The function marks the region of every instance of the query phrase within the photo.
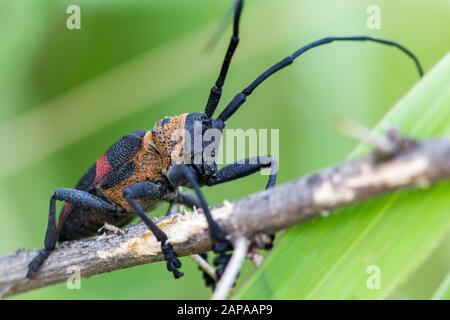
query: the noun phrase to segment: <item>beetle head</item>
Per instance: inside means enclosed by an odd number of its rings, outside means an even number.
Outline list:
[[[208,118],[204,113],[190,113],[186,115],[184,145],[185,159],[184,163],[190,165],[201,179],[207,178],[216,174],[217,170],[216,160],[218,153],[218,149],[224,126],[224,121]]]

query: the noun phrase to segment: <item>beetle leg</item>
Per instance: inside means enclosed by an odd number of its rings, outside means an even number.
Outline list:
[[[174,198],[170,204],[168,211],[166,215],[174,214],[176,210],[172,210],[177,204],[181,204],[186,206],[190,208],[201,208],[201,204],[198,197],[194,194],[187,192],[181,192]],[[199,265],[199,269],[202,271],[204,280],[207,287],[211,287],[214,289],[216,282],[217,281],[213,278]],[[206,252],[198,255],[208,263],[208,255]]]
[[[273,157],[269,156],[259,156],[252,158],[246,159],[233,164],[227,165],[222,168],[217,172],[215,176],[211,177],[206,183],[206,185],[211,186],[217,185],[222,183],[231,181],[245,177],[257,172],[264,168],[270,167],[271,171],[266,186],[266,190],[275,186],[278,173],[278,166],[277,162]],[[272,243],[275,237],[274,235],[270,235],[271,239],[271,242],[266,244],[265,248],[266,250],[272,248]]]
[[[172,185],[177,186],[181,185],[187,182],[189,185],[195,192],[199,204],[202,209],[207,221],[211,238],[213,242],[213,251],[218,254],[213,263],[217,266],[216,274],[219,279],[221,277],[231,256],[225,252],[232,248],[226,237],[226,234],[213,218],[210,212],[208,205],[200,188],[200,184],[192,171],[185,165],[179,165],[170,168],[167,174],[168,179]]]
[[[245,177],[257,172],[264,168],[271,167],[271,172],[268,181],[266,185],[266,189],[273,188],[271,187],[275,186],[278,173],[278,165],[276,161],[273,157],[269,156],[257,156],[259,157],[250,158],[225,166],[218,171],[215,176],[213,176],[207,180],[206,185],[210,186],[214,186],[222,183],[231,181]]]
[[[193,194],[188,192],[181,192],[183,193],[179,193],[169,204],[169,207],[166,216],[169,216],[174,214],[178,211],[177,210],[176,208],[178,204],[183,205],[190,208],[199,208],[201,207],[200,202],[199,202],[197,197]]]
[[[201,208],[201,204],[197,196],[194,194],[188,192],[184,192],[179,194],[178,194],[176,198],[174,200],[175,203],[179,204],[184,205],[190,208]]]
[[[177,269],[181,267],[181,262],[174,251],[172,246],[168,241],[168,237],[146,214],[136,200],[143,198],[150,198],[161,199],[164,194],[164,191],[159,184],[147,181],[143,182],[137,183],[126,188],[123,194],[135,213],[140,217],[161,244],[161,248],[167,263],[167,269],[172,272],[175,278],[177,279],[184,275]]]
[[[29,264],[26,277],[30,279],[38,270],[53,250],[55,249],[58,238],[59,232],[56,222],[56,201],[58,200],[67,202],[80,207],[94,209],[101,212],[109,213],[113,213],[117,212],[117,207],[87,192],[74,189],[60,188],[55,191],[50,200],[50,204],[47,229],[45,237],[44,246]]]
[[[167,209],[166,216],[170,216],[174,215],[177,211],[177,203],[176,203],[173,201],[172,200],[169,204],[168,211]]]

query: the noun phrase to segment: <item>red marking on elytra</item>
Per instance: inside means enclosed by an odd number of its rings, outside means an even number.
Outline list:
[[[111,169],[111,166],[106,155],[102,155],[96,162],[96,173],[95,180],[96,182],[102,179],[105,175],[109,173]]]
[[[63,207],[61,213],[60,217],[59,218],[59,224],[60,226],[62,222],[68,214],[71,211],[73,207],[72,203],[68,203],[66,202]]]

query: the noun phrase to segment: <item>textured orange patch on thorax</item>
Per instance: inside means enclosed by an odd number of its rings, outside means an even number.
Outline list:
[[[180,164],[184,152],[185,132],[185,125],[187,114],[183,114],[171,117],[157,123],[152,130],[147,133],[144,138],[144,143],[151,145],[156,148],[163,158],[167,169],[171,163],[176,164]]]
[[[106,197],[111,201],[117,204],[131,212],[131,209],[123,195],[123,191],[129,186],[139,182],[148,181],[155,181],[162,180],[162,176],[168,169],[171,164],[178,164],[175,158],[183,153],[184,133],[186,114],[172,117],[167,120],[158,122],[151,131],[147,131],[143,139],[143,144],[141,148],[133,157],[130,161],[135,162],[135,169],[131,175],[116,185],[108,189],[103,191]],[[144,207],[147,205],[143,199],[140,202],[145,209],[151,209]]]

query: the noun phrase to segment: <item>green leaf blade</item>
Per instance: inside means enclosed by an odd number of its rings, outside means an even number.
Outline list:
[[[449,272],[441,284],[432,297],[433,300],[450,300],[450,270]]]

